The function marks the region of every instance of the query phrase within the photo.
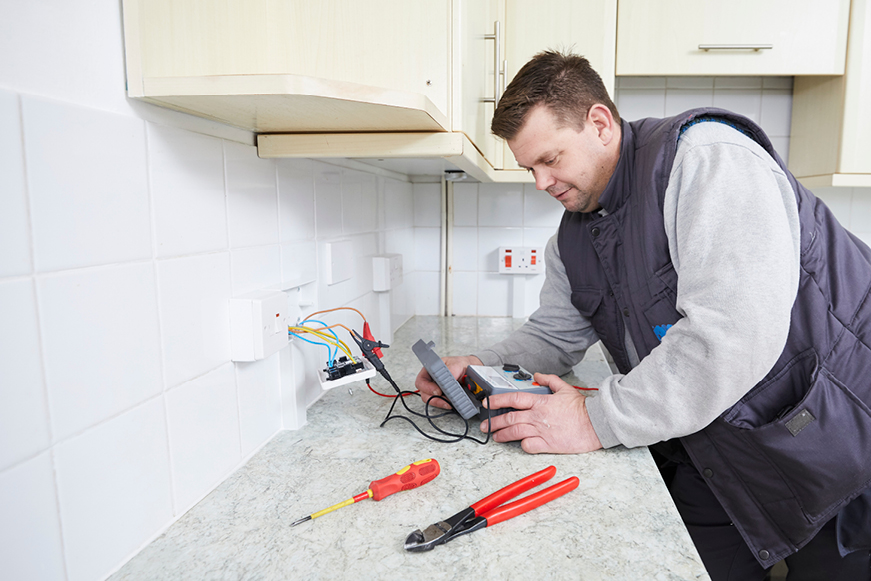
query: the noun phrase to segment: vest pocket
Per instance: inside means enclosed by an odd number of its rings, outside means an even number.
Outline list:
[[[602,302],[603,294],[600,289],[592,288],[582,288],[584,289],[572,290],[571,297],[571,301],[580,314],[586,318],[592,320],[594,315],[598,310]]]
[[[754,397],[735,405],[722,419],[733,428],[732,433],[749,443],[746,453],[752,455],[754,450],[763,455],[775,468],[789,487],[810,521],[831,516],[829,512],[844,500],[852,497],[869,486],[871,479],[871,463],[868,458],[871,447],[871,411],[826,369],[816,365],[817,359],[806,352],[793,360],[787,368],[751,393]],[[806,395],[794,404],[759,415],[765,406],[754,406],[753,399],[767,397],[770,403],[781,404],[770,397],[770,392],[793,393],[810,382]],[[741,469],[742,462],[738,459],[735,466],[748,484],[760,478],[759,471]],[[750,428],[755,419],[774,415],[765,423]],[[772,482],[759,482],[758,487],[771,488]],[[810,370],[810,374],[800,377]]]

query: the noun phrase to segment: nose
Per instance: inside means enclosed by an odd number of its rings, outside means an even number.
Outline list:
[[[551,186],[555,184],[557,180],[555,180],[550,172],[545,168],[535,171],[535,181],[537,190],[547,190]]]

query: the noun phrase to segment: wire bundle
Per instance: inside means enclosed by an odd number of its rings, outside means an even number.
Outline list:
[[[462,433],[455,433],[445,430],[433,421],[456,413],[449,401],[441,396],[433,396],[449,404],[450,409],[434,415],[430,413],[431,406],[428,400],[425,404],[423,413],[411,409],[405,401],[405,397],[419,395],[418,391],[401,390],[381,363],[375,366],[396,392],[396,395],[383,394],[375,390],[366,378],[366,384],[370,391],[380,396],[394,399],[385,418],[379,426],[383,427],[389,420],[400,419],[409,423],[424,437],[441,443],[452,443],[468,439],[480,444],[486,444],[490,439],[489,428],[486,438],[482,440],[469,435],[470,425],[468,420],[463,419],[465,426]],[[369,331],[365,316],[357,309],[350,307],[339,307],[313,313],[296,325],[288,328],[289,334],[311,344],[325,346],[328,351],[327,367],[330,367],[336,360],[340,349],[355,363],[356,361],[347,344],[338,338],[333,328],[340,327],[346,330],[363,349],[366,344],[365,340],[361,341],[354,331],[340,323],[329,325],[313,317],[340,310],[351,310],[360,315],[364,322],[364,338],[370,341],[369,345],[374,344],[374,339]],[[409,414],[425,419],[436,432],[448,438],[439,437],[428,434],[421,429],[414,420],[406,416],[393,413],[398,399]],[[362,353],[372,362],[379,363],[375,357],[380,357],[380,351],[375,346],[370,353]],[[303,334],[312,334],[321,340],[305,338]],[[487,415],[488,427],[491,418],[488,399]],[[316,324],[322,326],[316,329],[305,325]]]

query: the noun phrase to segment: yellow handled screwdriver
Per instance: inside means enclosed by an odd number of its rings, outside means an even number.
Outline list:
[[[377,501],[402,490],[408,490],[419,487],[434,479],[440,472],[440,464],[434,459],[425,459],[406,466],[394,474],[382,479],[371,482],[368,489],[364,492],[342,502],[291,523],[291,527],[324,515],[338,509],[355,503],[368,498],[372,498]]]

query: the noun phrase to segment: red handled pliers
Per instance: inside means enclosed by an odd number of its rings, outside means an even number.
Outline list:
[[[445,520],[431,525],[422,531],[418,529],[411,533],[405,541],[404,548],[410,551],[427,551],[438,545],[446,543],[454,538],[509,519],[542,505],[576,488],[579,484],[579,479],[575,476],[545,489],[500,507],[504,502],[552,478],[556,472],[556,468],[551,466],[541,471],[533,474],[505,487]]]

